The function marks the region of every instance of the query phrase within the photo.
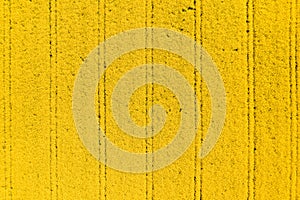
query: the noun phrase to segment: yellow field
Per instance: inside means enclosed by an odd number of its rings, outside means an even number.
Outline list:
[[[174,0],[105,0],[101,1],[35,0],[2,0],[0,8],[1,50],[0,103],[1,110],[0,127],[0,199],[81,199],[134,200],[151,199],[164,200],[199,199],[208,200],[215,199],[300,200],[300,167],[299,74],[299,26],[300,4],[298,0],[283,1],[261,0],[226,1],[220,0],[202,1]],[[211,109],[210,92],[200,72],[180,56],[164,50],[141,49],[124,54],[108,66],[105,77],[100,80],[100,85],[95,94],[95,111],[99,117],[100,125],[110,140],[119,147],[130,152],[151,153],[167,145],[172,141],[180,124],[180,104],[172,91],[158,84],[147,84],[133,93],[128,104],[131,119],[142,127],[151,121],[150,108],[152,104],[161,104],[167,111],[167,117],[163,129],[156,135],[147,139],[136,138],[121,131],[114,121],[111,111],[110,100],[115,85],[122,75],[135,66],[148,63],[158,63],[167,64],[184,76],[195,92],[199,104],[198,109],[200,117],[196,137],[183,155],[173,163],[159,170],[142,173],[127,173],[112,168],[100,162],[91,155],[80,139],[74,123],[72,108],[73,89],[80,67],[91,51],[108,38],[128,30],[146,27],[163,28],[179,32],[202,45],[214,61],[223,80],[226,93],[226,121],[218,141],[210,153],[201,160],[199,153],[210,123]]]

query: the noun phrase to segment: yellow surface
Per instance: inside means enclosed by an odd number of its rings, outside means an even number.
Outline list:
[[[286,1],[257,0],[239,1],[223,1],[219,0],[205,1],[127,0],[81,1],[53,0],[45,1],[29,0],[13,1],[3,0],[0,7],[1,19],[1,69],[0,84],[1,88],[0,149],[0,199],[163,199],[262,199],[300,199],[300,183],[299,74],[299,24],[300,5],[296,0]],[[211,153],[203,159],[198,158],[201,141],[205,136],[209,122],[210,110],[210,97],[204,81],[197,75],[196,93],[201,103],[201,126],[193,143],[180,159],[164,169],[151,173],[133,174],[116,171],[96,161],[88,152],[79,139],[73,120],[72,111],[72,95],[75,78],[83,61],[98,44],[111,36],[126,30],[144,27],[162,27],[180,32],[200,42],[216,63],[225,84],[227,105],[226,122],[219,140]],[[178,126],[178,101],[172,97],[172,92],[154,84],[154,100],[170,110],[165,130],[151,140],[146,141],[132,138],[116,131],[111,116],[107,115],[106,124],[108,137],[122,148],[136,152],[151,151],[166,145],[175,134],[171,131]],[[165,51],[134,51],[121,57],[111,65],[107,77],[106,89],[109,94],[122,71],[137,64],[155,61],[165,63],[180,71],[192,84],[194,79],[193,67],[179,57]],[[130,106],[130,113],[136,123],[143,125],[147,119],[145,112],[146,91],[152,91],[151,84],[137,90],[133,95]],[[103,88],[99,87],[99,97],[103,98]],[[100,115],[107,112],[100,108]]]

